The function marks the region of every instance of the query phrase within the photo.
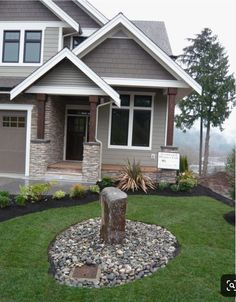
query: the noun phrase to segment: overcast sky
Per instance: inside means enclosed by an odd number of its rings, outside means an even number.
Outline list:
[[[209,27],[218,37],[220,42],[225,48],[229,56],[230,64],[230,71],[236,73],[236,0],[147,0],[143,1],[125,0],[112,1],[106,0],[88,0],[92,4],[102,12],[106,17],[111,18],[122,11],[130,20],[149,20],[164,21],[166,25],[172,48],[173,53],[177,55],[181,53],[183,48],[189,43],[185,39],[201,32],[204,27]],[[236,128],[236,108],[225,125],[225,133],[229,139],[235,138]]]

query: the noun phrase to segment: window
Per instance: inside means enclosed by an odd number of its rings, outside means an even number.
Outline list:
[[[24,62],[27,63],[40,63],[41,57],[41,42],[42,32],[40,31],[25,31],[25,36],[24,55]]]
[[[15,63],[19,62],[19,56],[20,38],[20,31],[4,31],[3,51],[3,54],[2,61],[6,63]]]
[[[87,37],[79,36],[80,37],[76,36],[74,37],[73,38],[73,44],[72,45],[73,49],[79,45],[84,41],[85,41]]]
[[[135,94],[129,95],[121,95],[121,108],[117,108],[114,104],[111,109],[111,117],[110,140],[110,147],[125,147],[129,149],[145,149],[150,148],[151,144],[151,129],[152,121],[153,99],[153,95]]]
[[[18,128],[24,128],[25,126],[25,117],[8,116],[3,116],[2,125],[4,126],[2,127]]]

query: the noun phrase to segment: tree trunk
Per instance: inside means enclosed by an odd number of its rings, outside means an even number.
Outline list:
[[[209,153],[209,149],[210,133],[210,122],[208,121],[206,134],[205,143],[204,157],[203,168],[203,176],[206,176],[208,171],[208,163]]]
[[[201,117],[200,119],[200,139],[199,154],[199,176],[203,175],[202,174],[202,156],[203,140],[203,121]]]

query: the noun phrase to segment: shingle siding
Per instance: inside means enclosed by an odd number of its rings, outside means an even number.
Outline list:
[[[71,17],[76,21],[79,23],[82,28],[100,28],[101,26],[85,12],[76,4],[72,1],[65,1],[59,0],[61,1],[53,1]]]
[[[143,49],[132,39],[113,39],[109,38],[102,43],[84,57],[82,59],[85,63],[102,77],[111,77],[138,78],[153,79],[172,80],[175,78],[167,71]]]
[[[34,1],[30,0],[32,1],[0,1],[0,21],[60,21],[60,19],[48,9],[39,1]]]
[[[165,144],[166,111],[167,101],[166,97],[159,92],[157,92],[155,99],[154,107],[153,124],[152,149],[151,151],[126,150],[121,148],[121,149],[108,149],[109,123],[110,107],[106,106],[99,109],[98,134],[98,139],[103,142],[102,155],[102,160],[103,164],[116,164],[121,165],[126,163],[127,159],[140,161],[143,166],[157,166],[157,152],[161,150],[160,147]],[[155,160],[151,159],[151,154],[155,154],[156,156]]]

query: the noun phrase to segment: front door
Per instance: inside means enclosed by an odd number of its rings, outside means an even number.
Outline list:
[[[87,141],[87,133],[88,117],[84,116],[68,115],[67,118],[67,132],[66,153],[66,160],[71,160],[82,161],[83,159],[83,143]]]

